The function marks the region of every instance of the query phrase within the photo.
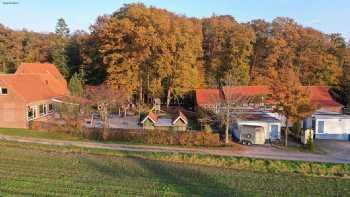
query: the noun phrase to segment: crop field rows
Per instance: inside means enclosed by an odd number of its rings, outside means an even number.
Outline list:
[[[338,178],[309,177],[298,175],[258,173],[249,171],[242,171],[169,162],[157,161],[125,156],[121,157],[87,154],[52,152],[53,148],[46,152],[43,146],[39,149],[18,147],[0,143],[0,196],[187,196],[191,195],[200,196],[325,196],[350,196],[350,180]]]

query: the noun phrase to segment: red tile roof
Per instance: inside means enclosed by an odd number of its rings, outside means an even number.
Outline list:
[[[329,87],[325,86],[307,86],[307,88],[310,92],[310,99],[312,103],[320,107],[327,107],[342,106],[334,100],[331,96],[329,92]],[[226,95],[235,94],[239,95],[246,96],[267,95],[272,93],[268,86],[236,86],[234,87],[226,87],[222,88],[222,94],[226,96]],[[197,105],[203,106],[209,104],[215,104],[219,102],[220,94],[220,89],[200,89],[196,91]],[[268,103],[271,103],[271,100],[267,100]]]
[[[196,100],[198,105],[212,105],[220,102],[223,98],[223,96],[220,89],[197,89],[196,92]]]
[[[60,95],[67,95],[68,93],[67,82],[63,76],[55,66],[56,65],[44,63],[46,64],[36,63],[22,63],[17,69],[16,73],[14,74],[39,74],[42,79],[48,86],[50,89]]]
[[[55,97],[64,96],[68,94],[68,90],[66,81],[55,66],[51,64],[32,64],[22,63],[19,67],[15,74],[8,74],[0,75],[0,83],[8,87],[8,92],[12,91],[20,98],[24,101],[28,103],[43,100],[47,100]]]
[[[17,69],[15,74],[49,74],[53,76],[56,79],[60,81],[66,81],[63,76],[59,71],[54,64],[44,63],[22,63]]]
[[[28,103],[42,100],[46,100],[52,97],[57,96],[55,93],[48,88],[38,75],[16,75],[10,74],[12,75],[0,75],[0,83],[5,85],[8,89],[9,92],[13,91],[14,93],[24,101]]]
[[[271,92],[270,88],[267,86],[225,86],[223,89],[224,94],[227,95],[233,94],[247,96],[265,95],[270,94]]]
[[[329,87],[325,86],[307,86],[308,91],[309,89],[310,95],[310,99],[313,104],[321,106],[341,106],[341,104],[337,103],[331,96],[329,92]]]

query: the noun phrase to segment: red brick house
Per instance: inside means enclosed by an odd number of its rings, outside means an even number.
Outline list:
[[[22,63],[18,68],[15,74],[0,74],[0,127],[9,128],[28,128],[30,121],[47,117],[53,110],[53,103],[52,99],[68,95],[67,82],[57,69],[53,64],[26,63]]]

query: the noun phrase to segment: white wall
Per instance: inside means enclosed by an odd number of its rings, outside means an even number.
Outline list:
[[[319,125],[318,121],[324,121],[324,134],[350,134],[350,119],[344,119],[340,118],[328,119],[317,118],[316,121],[316,127],[315,125],[316,134],[320,134],[319,131],[318,125]]]
[[[265,132],[265,139],[268,140],[270,139],[271,135],[271,125],[278,125],[279,139],[281,138],[281,133],[280,135],[281,129],[281,124],[277,122],[276,123],[272,123],[256,121],[243,121],[239,120],[238,122],[238,126],[242,125],[246,125],[259,126],[263,127]]]

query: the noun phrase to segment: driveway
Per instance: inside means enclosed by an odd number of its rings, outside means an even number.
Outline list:
[[[240,145],[237,145],[233,147],[222,147],[212,148],[196,147],[198,148],[168,146],[142,145],[111,144],[92,142],[71,141],[43,139],[23,137],[0,135],[0,140],[14,141],[19,142],[64,146],[73,146],[89,148],[110,149],[110,150],[125,151],[148,152],[160,152],[183,153],[191,153],[212,155],[231,156],[241,156],[246,157],[267,159],[284,160],[294,160],[311,161],[320,162],[343,163],[350,163],[349,155],[346,155],[350,149],[350,145],[345,143],[340,143],[345,146],[343,151],[345,155],[337,155],[334,151],[327,154],[315,154],[293,151],[287,151],[267,145],[261,146],[254,146],[248,147]]]
[[[317,148],[321,149],[324,152],[331,157],[335,159],[339,159],[346,160],[349,164],[350,162],[350,141],[345,141],[327,140],[316,140],[315,143]]]

